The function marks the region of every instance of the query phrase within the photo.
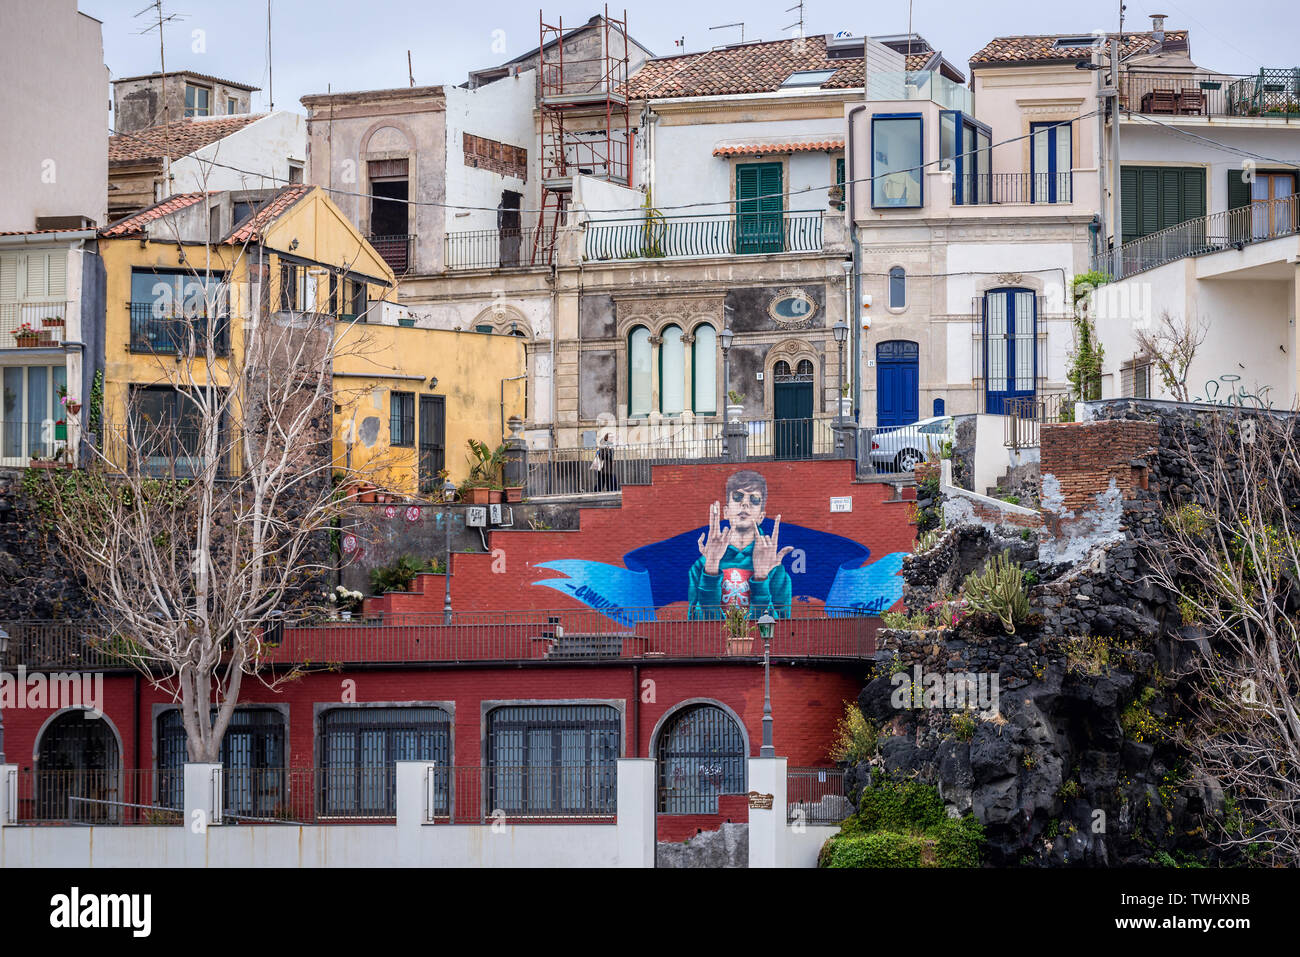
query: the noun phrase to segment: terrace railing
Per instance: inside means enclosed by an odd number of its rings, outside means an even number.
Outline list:
[[[63,301],[50,302],[14,302],[0,303],[0,349],[29,348],[51,348],[61,346],[65,337],[65,326],[70,303]]]
[[[1115,281],[1183,258],[1217,252],[1232,248],[1241,249],[1250,244],[1297,234],[1300,211],[1300,196],[1293,195],[1273,200],[1255,202],[1249,205],[1200,217],[1123,244],[1119,251],[1117,266],[1114,252],[1093,256],[1093,269],[1110,275]]]
[[[184,819],[179,782],[181,771],[134,770],[130,769],[57,770],[25,768],[9,771],[16,779],[0,785],[9,787],[16,800],[9,824],[131,825],[181,825]]]
[[[474,230],[448,233],[444,240],[444,263],[448,270],[469,269],[521,268],[547,265],[550,261],[550,250],[554,243],[555,231],[553,227],[534,227],[527,228]]]
[[[1254,74],[1242,75],[1221,74],[1204,71],[1158,71],[1126,70],[1121,77],[1121,98],[1124,109],[1137,114],[1221,117],[1244,116],[1279,116],[1300,121],[1300,68],[1262,68]]]
[[[838,824],[853,813],[853,808],[848,798],[845,787],[846,770],[842,768],[788,768],[787,773],[787,823],[796,823],[832,825]]]
[[[414,247],[415,235],[377,235],[368,237],[368,242],[397,275],[407,274],[414,265]]]
[[[617,261],[647,259],[690,258],[786,252],[817,252],[822,248],[822,214],[819,210],[777,213],[742,213],[689,216],[656,216],[592,221],[586,226],[584,258],[589,261]]]
[[[208,323],[215,323],[214,340],[215,355],[222,356],[229,354],[229,316],[158,316],[155,302],[133,302],[129,305],[130,317],[130,351],[134,353],[164,354],[168,355],[193,353],[201,355],[205,352]]]
[[[1038,393],[1032,396],[1005,399],[1004,446],[1014,450],[1040,447],[1040,425],[1046,423],[1074,421],[1074,400],[1066,393]]]

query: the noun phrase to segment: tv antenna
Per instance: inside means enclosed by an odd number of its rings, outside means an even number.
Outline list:
[[[164,31],[164,24],[185,19],[189,15],[183,14],[165,14],[163,7],[163,0],[155,0],[132,17],[137,19],[153,10],[156,15],[156,22],[151,23],[143,29],[138,31],[138,35],[144,35],[156,29],[159,35],[160,53],[160,76],[163,107],[163,125],[167,124],[169,120],[166,92],[166,77]]]
[[[740,31],[740,43],[744,44],[744,29],[745,25],[743,21],[715,26],[708,28],[712,30],[726,29],[730,28],[739,27]]]
[[[798,30],[798,36],[803,37],[805,33],[804,4],[804,0],[799,0],[799,2],[785,11],[786,13],[798,10],[799,14],[797,21],[783,28],[785,30],[789,30],[797,26]]]

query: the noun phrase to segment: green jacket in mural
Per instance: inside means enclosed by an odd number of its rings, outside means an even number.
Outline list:
[[[789,618],[791,613],[792,584],[784,565],[777,564],[763,581],[754,580],[752,555],[755,542],[742,549],[730,546],[719,563],[719,573],[713,576],[705,572],[705,558],[701,555],[690,570],[688,601],[690,619],[722,619],[727,607],[737,604],[751,608],[755,619],[768,611],[776,618]]]

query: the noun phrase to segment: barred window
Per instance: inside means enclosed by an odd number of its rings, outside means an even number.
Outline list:
[[[547,814],[559,816],[579,814],[613,814],[616,806],[616,775],[620,736],[620,716],[615,707],[595,705],[558,705],[554,706],[509,706],[493,709],[488,716],[489,808],[504,810],[508,814]]]
[[[321,715],[321,814],[331,816],[395,816],[396,761],[430,761],[436,763],[435,778],[434,813],[446,815],[449,807],[450,713],[435,707],[398,707],[390,708],[336,708]]]
[[[232,814],[259,817],[272,817],[277,807],[283,803],[286,733],[284,716],[279,710],[268,708],[239,708],[234,711],[221,743],[220,761],[224,769],[225,806]],[[186,734],[179,709],[171,709],[162,713],[157,720],[157,743],[158,797],[160,807],[183,808],[183,771],[188,758]]]
[[[1148,359],[1135,358],[1121,364],[1121,392],[1124,397],[1151,398],[1151,363]]]
[[[723,709],[715,705],[701,704],[681,710],[670,719],[661,732],[658,744],[659,784],[659,812],[681,814],[717,813],[719,794],[744,794],[746,786],[746,756],[744,736],[734,719]]]
[[[406,392],[390,392],[390,445],[407,447],[415,445],[414,405],[414,393]]]

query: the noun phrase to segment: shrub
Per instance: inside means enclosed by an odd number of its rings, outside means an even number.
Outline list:
[[[921,868],[924,853],[927,848],[925,839],[913,835],[890,832],[876,832],[856,835],[828,841],[825,868]]]
[[[408,555],[403,555],[390,565],[373,569],[370,574],[372,587],[378,595],[388,591],[404,591],[421,571],[428,571],[428,564]]]
[[[1005,553],[999,555],[980,572],[970,573],[963,585],[963,594],[972,610],[995,615],[1002,624],[1007,634],[1015,634],[1015,623],[1024,621],[1029,615],[1030,610],[1025,590],[1023,573],[1019,564],[1012,562]]]
[[[975,720],[971,715],[963,712],[958,712],[951,715],[951,722],[954,735],[960,741],[968,742],[973,739],[975,728]]]
[[[911,781],[886,781],[864,790],[860,796],[858,813],[844,821],[838,834],[826,842],[819,856],[819,866],[837,868],[898,867],[978,867],[984,840],[982,825],[970,815],[957,819],[948,816],[936,789]]]
[[[835,740],[829,752],[830,759],[836,762],[856,763],[871,758],[877,751],[879,731],[872,721],[867,720],[854,702],[845,702],[843,717],[838,721],[835,732]]]

